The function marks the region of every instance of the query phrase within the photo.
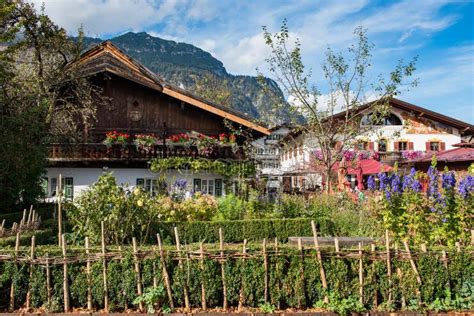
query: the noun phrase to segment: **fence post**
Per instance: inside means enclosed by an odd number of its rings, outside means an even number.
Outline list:
[[[327,285],[326,276],[323,264],[322,257],[320,250],[318,241],[317,234],[316,226],[314,221],[311,221],[312,230],[313,234],[313,240],[317,255],[318,261],[319,261],[320,271],[320,275],[323,289],[327,292]],[[326,294],[324,298],[324,302],[328,304],[329,300],[327,294]]]
[[[156,275],[157,272],[156,267],[156,257],[153,260],[152,264],[153,280],[153,287],[155,290],[158,286],[158,281]],[[156,256],[156,248],[154,245],[152,248],[153,252],[155,255]]]
[[[387,229],[385,232],[385,240],[386,252],[387,272],[388,281],[389,285],[388,292],[388,303],[391,303],[392,299],[392,279],[391,264],[390,247],[389,232]]]
[[[89,237],[85,237],[85,241],[86,261],[86,266],[87,286],[87,307],[88,311],[92,311],[92,297],[91,286],[92,282],[91,273],[90,250],[90,248]]]
[[[103,275],[103,283],[104,303],[104,309],[107,313],[109,311],[108,306],[108,301],[109,301],[108,296],[108,292],[107,271],[106,253],[105,238],[105,230],[104,221],[101,221],[101,245],[102,255]]]
[[[34,234],[31,238],[31,242],[30,261],[30,269],[28,285],[28,289],[26,299],[26,308],[28,312],[30,308],[31,296],[31,281],[33,277],[33,273],[34,265],[33,261],[35,257],[35,236]]]
[[[58,242],[60,247],[61,247],[62,239],[62,176],[63,175],[59,174],[57,187],[58,205]]]
[[[67,260],[66,245],[66,241],[65,234],[63,234],[61,238],[62,251],[63,255],[64,264],[63,265],[63,281],[64,301],[64,311],[67,312],[70,310],[69,297],[69,293],[68,272]]]
[[[268,302],[268,285],[269,287],[268,280],[268,261],[266,249],[266,238],[263,239],[262,248],[262,252],[264,263],[264,303],[267,304]]]
[[[142,285],[140,269],[140,265],[137,247],[136,240],[135,236],[132,239],[132,243],[133,247],[135,271],[136,275],[137,293],[139,297],[143,294],[142,289]],[[143,302],[141,301],[140,300],[139,307],[140,312],[143,312],[144,308]]]
[[[335,250],[338,258],[339,256],[340,258],[340,251],[339,242],[339,238],[337,237],[334,238]]]
[[[455,241],[456,250],[457,252],[461,252],[461,246],[459,241],[457,241],[456,243]]]
[[[360,287],[359,289],[360,303],[363,304],[363,287],[364,283],[363,270],[363,257],[362,244],[360,241],[358,245],[359,253],[359,283]]]
[[[247,239],[244,239],[243,244],[243,253],[242,251],[243,256],[241,264],[242,264],[241,271],[241,285],[240,289],[239,294],[238,311],[241,311],[243,307],[245,299],[244,293],[245,283],[244,281],[245,275],[242,271],[244,271],[245,259],[247,251]]]
[[[222,228],[219,228],[220,251],[221,263],[221,271],[223,290],[223,309],[227,311],[227,289],[226,285],[225,268],[224,247],[224,239],[223,232]]]
[[[376,308],[378,305],[378,294],[377,287],[374,287],[374,291],[373,304]],[[371,243],[371,251],[372,255],[375,255],[376,249],[376,245],[373,243]],[[377,277],[375,273],[373,273],[373,281],[376,285],[377,281]],[[374,260],[372,260],[371,263],[371,265],[374,265]]]
[[[418,285],[419,285],[416,290],[417,294],[417,296],[421,298],[421,295],[420,288],[422,284],[422,281],[420,276],[416,265],[414,260],[413,260],[409,246],[407,241],[403,241],[403,243],[408,255],[409,261],[413,270],[415,274]]]
[[[10,292],[10,299],[9,310],[12,311],[14,310],[15,306],[15,283],[13,278],[12,277]],[[16,235],[15,249],[14,256],[15,260],[15,264],[14,265],[16,271],[18,267],[18,266],[16,262],[19,252],[20,240],[20,234],[18,231]]]
[[[201,279],[201,302],[203,311],[206,311],[207,309],[206,296],[205,281],[204,270],[205,272],[204,257],[204,249],[203,242],[201,242],[200,245],[200,263],[202,276]]]
[[[182,261],[181,254],[180,241],[177,227],[175,226],[174,228],[176,244],[176,247],[178,255],[178,261],[179,267],[182,273],[184,273],[184,269]],[[183,284],[183,288],[185,305],[185,309],[188,313],[190,310],[190,305],[188,289],[186,279]]]
[[[46,264],[46,278],[47,296],[47,300],[48,306],[51,306],[52,295],[51,284],[51,275],[49,261],[49,257],[48,253],[45,254]]]
[[[3,219],[0,227],[0,236],[2,236],[4,232],[5,223],[5,219]]]
[[[471,245],[474,246],[474,229],[473,229],[469,232],[471,232]],[[2,226],[3,228],[3,225]]]
[[[307,294],[306,291],[305,272],[304,265],[305,267],[304,253],[304,249],[303,247],[301,238],[298,238],[298,248],[300,252],[301,260],[301,267],[300,272],[301,282],[303,293],[302,301],[300,301],[300,296],[298,299],[299,308],[305,308],[306,306],[306,298]]]
[[[399,281],[400,280],[403,278],[403,274],[401,269],[398,265],[396,269],[396,270]],[[401,297],[401,305],[404,309],[406,306],[406,300],[402,290]],[[395,243],[394,246],[395,251],[395,255],[398,259],[399,255],[398,243]]]
[[[275,246],[274,244],[275,250],[275,258],[276,256],[275,265],[275,270],[278,271],[279,271],[279,263],[278,258],[279,252],[278,243],[278,239],[279,238],[275,237]],[[276,280],[276,285],[277,289],[276,289],[278,293],[278,297],[280,297],[281,285],[280,280],[278,277]],[[279,298],[276,303],[278,311],[279,310],[281,309],[281,303]]]
[[[158,247],[160,255],[160,259],[162,266],[163,273],[163,277],[168,296],[170,307],[172,309],[174,309],[174,305],[171,288],[170,280],[169,275],[166,268],[166,263],[164,258],[164,254],[162,246],[160,234],[156,234],[157,238]]]

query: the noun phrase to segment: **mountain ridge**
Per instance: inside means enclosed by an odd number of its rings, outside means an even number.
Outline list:
[[[228,73],[223,63],[206,51],[191,44],[172,41],[153,36],[145,32],[135,33],[129,32],[110,39],[110,41],[132,57],[136,59],[153,72],[173,84],[197,94],[197,84],[203,84],[199,81],[206,76],[214,78],[216,82],[225,83],[230,94],[229,99],[229,104],[231,108],[246,114],[258,120],[262,120],[269,125],[281,124],[283,115],[274,114],[273,103],[276,99],[284,103],[284,95],[276,82],[268,78],[264,78],[267,90],[255,76],[243,75],[237,75]],[[104,41],[99,38],[84,37],[84,43],[86,47],[91,47]]]

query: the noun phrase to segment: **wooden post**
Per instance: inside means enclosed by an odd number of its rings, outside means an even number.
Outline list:
[[[427,252],[427,245],[424,243],[423,242],[420,246],[422,252],[425,253]]]
[[[4,220],[3,218],[2,223],[0,227],[0,235],[3,235],[4,231],[5,223],[5,218]]]
[[[340,254],[339,242],[339,238],[337,237],[334,238],[335,250],[338,258],[339,256],[340,258],[340,256],[339,252]]]
[[[402,270],[401,270],[399,266],[398,265],[396,269],[397,275],[399,280],[402,280],[403,276]],[[401,297],[401,305],[404,309],[406,306],[406,300],[402,290]],[[394,247],[395,249],[395,256],[397,257],[399,256],[398,243],[395,243]]]
[[[278,258],[279,252],[278,243],[278,239],[279,238],[275,237],[275,257]],[[279,278],[276,279],[276,284],[278,295],[279,297],[280,295],[281,287],[281,283]],[[279,298],[276,303],[276,306],[279,311],[281,308],[281,302]],[[279,262],[277,259],[275,262],[275,270],[278,271],[279,271]]]
[[[202,277],[201,280],[201,298],[202,310],[205,311],[207,310],[206,296],[205,281],[204,273],[205,269],[204,258],[204,251],[203,242],[201,242],[200,245],[200,261]]]
[[[472,229],[471,232],[471,245],[474,246],[474,229]],[[2,226],[3,228],[3,225]]]
[[[269,284],[268,277],[268,261],[266,249],[266,240],[264,237],[262,247],[262,252],[264,263],[264,304],[267,304],[268,302],[268,288]]]
[[[15,305],[15,284],[13,278],[11,282],[10,294],[10,298],[9,311],[14,311]],[[19,254],[20,238],[20,234],[19,231],[16,235],[15,250],[14,256],[15,260],[15,264],[14,265],[16,271],[18,267],[16,260]]]
[[[28,229],[30,225],[30,224],[32,221],[32,204],[29,210],[28,215],[28,216],[26,220],[27,221],[23,223],[25,227],[26,226]],[[25,210],[26,212],[26,209]]]
[[[46,278],[47,296],[47,300],[48,306],[51,306],[52,300],[51,278],[51,275],[49,261],[49,257],[48,253],[45,254],[46,264]]]
[[[448,264],[447,255],[445,250],[442,250],[442,260],[444,265],[447,270],[448,268]]]
[[[140,269],[140,265],[137,247],[136,240],[135,236],[134,238],[133,236],[132,241],[135,263],[134,262],[135,268],[137,287],[137,293],[139,297],[143,294],[142,289],[142,285]],[[143,302],[141,301],[140,300],[139,308],[140,312],[143,312],[144,308]]]
[[[388,291],[388,303],[392,303],[392,277],[391,266],[390,247],[389,232],[387,229],[385,232],[386,257],[387,267],[387,274],[389,286]]]
[[[360,241],[358,245],[359,253],[359,295],[359,299],[361,304],[363,304],[363,286],[364,282],[363,277],[363,257],[362,244]]]
[[[69,297],[69,293],[68,272],[67,258],[66,247],[66,243],[65,234],[63,234],[61,240],[62,250],[64,263],[63,266],[63,281],[64,301],[64,310],[66,313],[70,310]]]
[[[63,175],[59,174],[58,181],[57,189],[58,203],[58,242],[60,247],[61,247],[62,237],[62,191],[62,176]]]
[[[170,280],[169,275],[166,268],[166,263],[164,258],[164,254],[162,246],[160,234],[157,234],[157,239],[158,247],[160,255],[160,260],[162,267],[163,273],[163,277],[168,296],[170,307],[172,309],[174,309],[174,305],[171,288]]]
[[[90,248],[89,237],[85,237],[85,244],[86,258],[87,256],[86,263],[86,267],[87,287],[87,308],[89,312],[92,311],[92,293],[91,288],[92,282],[91,271],[90,252]]]
[[[298,297],[298,304],[300,309],[302,309],[306,307],[306,285],[304,273],[304,265],[305,267],[304,260],[304,249],[303,247],[301,238],[298,238],[298,248],[300,252],[301,260],[301,267],[300,271],[301,283],[303,293],[302,297]]]
[[[157,272],[156,267],[156,257],[153,260],[152,264],[153,278],[153,287],[155,290],[158,286],[158,281],[156,276]],[[156,248],[154,245],[152,248],[153,252],[155,255],[156,256]]]
[[[31,282],[33,278],[33,273],[34,265],[33,261],[35,257],[35,238],[34,234],[31,238],[31,242],[30,261],[30,269],[28,285],[28,289],[26,299],[26,308],[28,312],[30,308],[31,298]]]
[[[20,222],[19,229],[20,227],[20,231],[26,224],[26,209],[24,209],[22,218]]]
[[[102,255],[103,275],[103,283],[104,303],[104,309],[107,313],[109,311],[108,306],[108,301],[109,301],[108,296],[108,292],[107,271],[106,251],[105,240],[105,230],[104,221],[101,221],[101,245]]]
[[[176,244],[176,248],[179,256],[178,262],[181,272],[184,272],[184,269],[181,256],[180,241],[177,227],[175,226],[174,228]],[[186,281],[184,281],[183,288],[185,305],[185,309],[188,313],[190,310],[190,302],[189,298],[188,287]]]
[[[312,230],[313,234],[313,240],[315,249],[317,254],[317,258],[319,263],[320,269],[320,275],[323,289],[327,292],[327,285],[325,271],[324,269],[322,257],[319,246],[317,235],[316,225],[315,225],[314,221],[311,221]],[[326,295],[325,294],[324,300],[325,304],[329,302],[328,296]]]
[[[459,241],[457,242],[455,242],[456,250],[457,252],[461,252],[461,246]]]
[[[403,241],[403,243],[408,255],[409,261],[414,272],[417,280],[417,283],[421,286],[422,281],[420,276],[416,265],[414,260],[413,260],[409,246],[407,242],[408,241]],[[417,291],[419,295],[419,288],[417,288]]]
[[[227,311],[227,289],[226,285],[225,268],[224,247],[224,239],[223,232],[222,228],[219,228],[220,251],[221,263],[221,271],[223,290],[223,309]]]
[[[378,305],[378,297],[377,286],[374,287],[374,293],[373,304],[376,308]],[[373,255],[375,254],[376,250],[376,245],[373,243],[371,243],[371,251]],[[375,272],[373,275],[374,278],[372,282],[376,284],[377,282],[377,278]],[[371,263],[373,266],[374,262],[374,261],[372,261]]]
[[[245,299],[244,292],[245,284],[244,280],[245,276],[243,272],[241,272],[241,285],[240,289],[239,294],[238,311],[241,311],[243,307]],[[247,251],[247,239],[244,239],[243,244],[243,250],[242,254],[243,254],[241,271],[243,271],[244,270],[245,258]]]

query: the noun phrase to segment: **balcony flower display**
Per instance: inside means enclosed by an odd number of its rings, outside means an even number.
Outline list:
[[[114,130],[106,133],[106,139],[102,142],[109,148],[114,145],[120,145],[124,148],[128,142],[130,135],[126,133],[121,133],[117,131]]]
[[[182,133],[178,134],[177,134],[169,136],[167,140],[168,140],[168,142],[176,144],[181,144],[188,143],[191,139],[191,138],[188,134]]]
[[[150,152],[155,144],[157,143],[158,138],[153,134],[139,134],[135,135],[134,141],[133,141],[137,149],[138,150],[146,152]]]
[[[413,160],[421,158],[424,156],[424,153],[421,151],[405,150],[407,151],[402,151],[402,158],[405,160]]]
[[[219,144],[219,139],[215,136],[207,136],[203,134],[199,134],[198,136],[196,145],[200,154],[206,156],[210,156],[215,150]]]

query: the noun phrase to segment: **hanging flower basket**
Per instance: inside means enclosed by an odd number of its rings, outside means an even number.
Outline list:
[[[130,135],[126,133],[121,133],[117,131],[106,132],[106,138],[103,142],[108,148],[112,147],[114,145],[119,145],[123,147],[125,147],[129,141]]]

